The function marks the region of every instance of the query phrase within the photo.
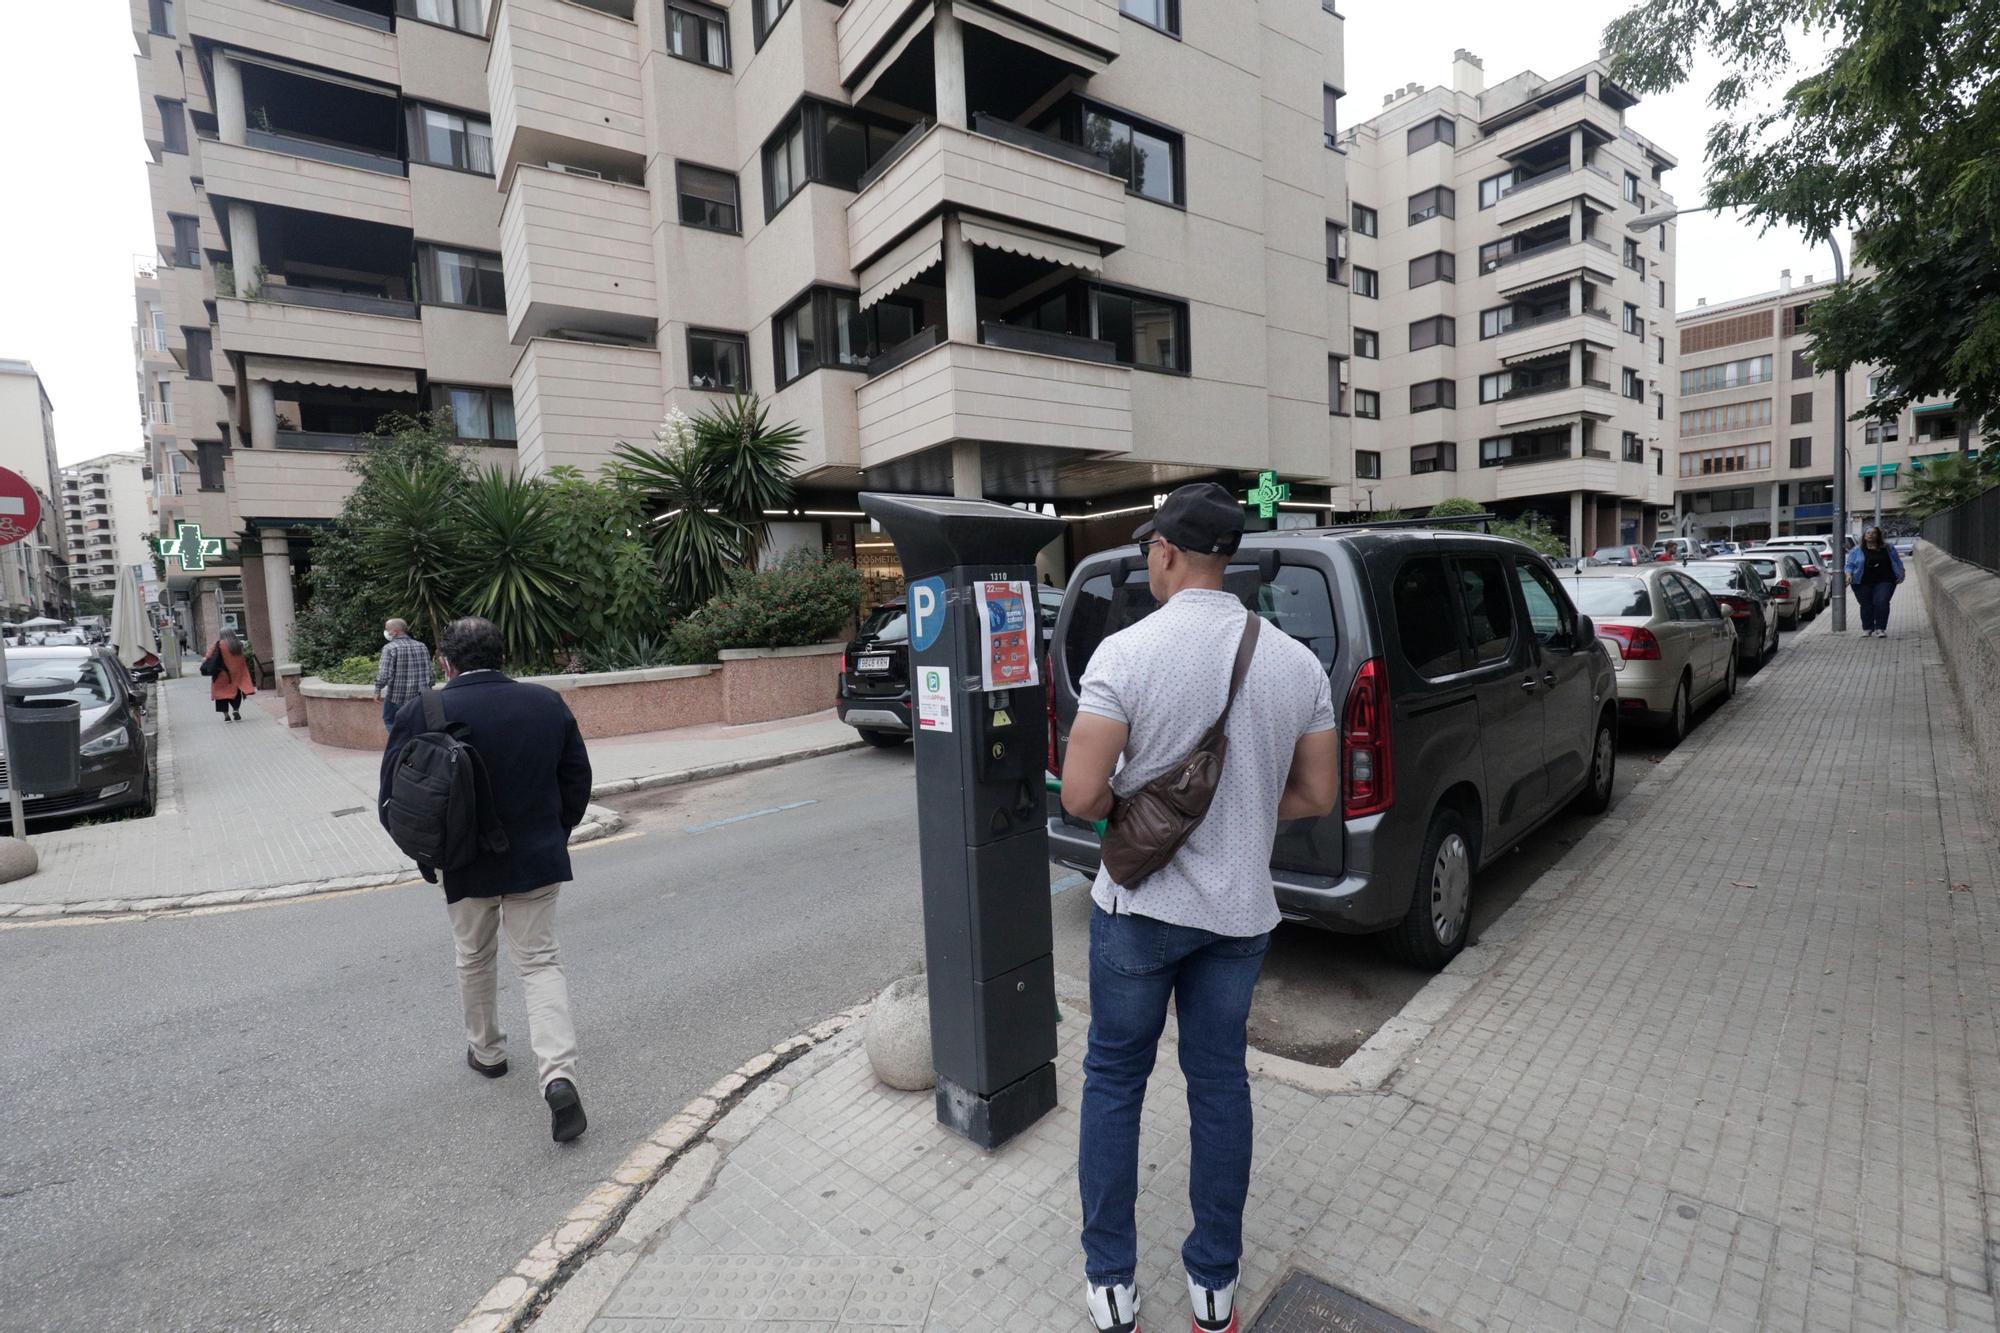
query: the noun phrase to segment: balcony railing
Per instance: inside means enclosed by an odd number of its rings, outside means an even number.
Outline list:
[[[1483,271],[1490,273],[1510,265],[1556,249],[1564,248],[1571,243],[1566,236],[1560,239],[1545,242],[1504,255],[1486,262]]]
[[[893,144],[877,162],[862,173],[857,182],[857,193],[864,191],[914,145],[936,123],[929,117],[925,117],[911,127]]]
[[[374,315],[411,319],[420,318],[416,302],[369,295],[267,283],[259,290],[261,299],[283,304]]]
[[[1607,381],[1586,377],[1582,381],[1584,387],[1596,389],[1609,392],[1612,385]]]
[[[1583,238],[1585,243],[1596,247],[1608,253],[1615,253],[1612,246],[1606,242],[1595,237],[1587,236]]]
[[[934,325],[923,327],[910,337],[879,354],[867,364],[866,373],[871,379],[893,370],[943,342],[941,329]]]
[[[1514,184],[1501,192],[1501,199],[1529,188],[1551,177],[1569,174],[1570,168],[1566,163],[1558,167],[1555,167],[1539,172],[1532,176],[1518,178]]]
[[[367,439],[355,434],[282,429],[276,432],[275,439],[277,448],[326,452],[362,452],[368,447]]]
[[[278,0],[279,3],[383,32],[394,32],[394,22],[390,16],[379,14],[334,0]]]
[[[265,130],[253,127],[245,130],[245,144],[252,147],[388,175],[403,176],[407,174],[406,164],[398,158],[310,137]]]
[[[1524,318],[1516,318],[1502,333],[1521,331],[1572,317],[1567,307]]]
[[[1590,446],[1584,446],[1581,451],[1581,456],[1587,459],[1594,459],[1608,461],[1613,457],[1609,451]]]
[[[997,116],[978,112],[973,118],[973,129],[975,133],[1009,143],[1093,170],[1109,173],[1111,164],[1107,157],[1065,140],[1024,128]]]
[[[1562,379],[1511,388],[1500,395],[1499,401],[1510,401],[1544,394],[1572,387],[1566,379]]]
[[[1104,364],[1116,364],[1116,347],[1107,341],[994,322],[984,322],[980,330],[981,342],[990,346]]]
[[[1573,455],[1567,445],[1548,449],[1516,454],[1499,458],[1481,458],[1480,464],[1481,468],[1523,466],[1567,459]]]

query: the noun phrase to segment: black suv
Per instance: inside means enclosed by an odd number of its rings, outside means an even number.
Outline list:
[[[1280,824],[1270,868],[1283,917],[1342,933],[1389,932],[1397,951],[1413,962],[1440,968],[1465,944],[1472,876],[1572,801],[1590,813],[1608,809],[1613,788],[1618,714],[1613,668],[1588,618],[1579,614],[1546,561],[1519,543],[1474,532],[1390,527],[1250,533],[1227,571],[1225,586],[1277,628],[1310,648],[1329,672],[1341,734],[1342,805],[1327,817]],[[1054,642],[1052,692],[1059,747],[1075,716],[1078,683],[1097,644],[1155,609],[1142,557],[1131,547],[1088,558],[1072,575]],[[1051,803],[1051,856],[1060,864],[1094,874],[1100,853],[1095,832]]]
[[[855,727],[863,740],[880,747],[895,746],[910,738],[911,724],[906,603],[901,600],[879,606],[868,614],[843,655],[836,705],[838,719]],[[1060,589],[1038,585],[1036,589],[1044,647],[1052,636],[1064,595]]]

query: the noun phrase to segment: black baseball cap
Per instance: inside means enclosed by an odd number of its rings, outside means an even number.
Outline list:
[[[1231,493],[1216,483],[1208,482],[1187,484],[1171,492],[1152,517],[1135,530],[1133,539],[1142,541],[1156,534],[1181,550],[1203,554],[1233,554],[1239,546],[1245,525],[1243,509]]]

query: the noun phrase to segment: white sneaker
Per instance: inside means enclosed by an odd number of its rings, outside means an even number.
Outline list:
[[[1120,1284],[1106,1287],[1087,1283],[1086,1299],[1093,1326],[1100,1333],[1140,1333],[1137,1318],[1138,1298],[1134,1284]]]
[[[1193,1314],[1193,1330],[1197,1333],[1237,1333],[1238,1326],[1233,1305],[1234,1294],[1237,1284],[1234,1280],[1222,1289],[1212,1289],[1203,1286],[1190,1276],[1187,1282]]]

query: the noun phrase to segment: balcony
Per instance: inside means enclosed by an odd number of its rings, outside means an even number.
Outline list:
[[[221,299],[216,301],[220,326],[220,346],[234,352],[283,358],[417,369],[424,366],[422,326],[413,313],[403,316],[267,300]]]
[[[1608,213],[1617,208],[1620,202],[1619,187],[1593,168],[1587,167],[1581,172],[1572,171],[1565,163],[1514,185],[1503,194],[1495,216],[1503,227],[1511,226],[1525,216],[1559,201],[1580,196],[1597,211]]]
[[[991,9],[997,12],[1001,24],[1022,29],[1029,41],[1055,39],[1100,66],[1118,55],[1120,28],[1118,0],[992,0]],[[890,49],[904,28],[904,16],[915,10],[929,11],[932,0],[850,0],[835,23],[840,82],[851,90]],[[993,21],[976,11],[962,18],[981,26]],[[927,13],[911,21],[920,24],[929,22]]]
[[[1079,451],[1095,455],[1130,452],[1132,441],[1130,368],[1003,346],[946,342],[937,345],[864,383],[856,392],[861,465],[875,467],[958,439]]]
[[[512,374],[520,472],[527,477],[539,476],[555,465],[572,465],[594,477],[608,461],[618,441],[650,441],[664,414],[661,356],[654,346],[636,347],[535,337],[524,346]]]
[[[505,273],[509,338],[519,343],[559,328],[583,329],[612,334],[651,337],[659,318],[651,233],[651,204],[645,189],[525,165],[516,173],[502,212],[500,235]]]
[[[524,161],[575,160],[578,148],[609,153],[643,165],[647,151],[639,70],[640,34],[634,21],[563,0],[495,0],[487,71],[493,130],[500,179],[504,185],[513,169]]]
[[[858,269],[933,214],[949,209],[982,213],[1093,242],[1105,253],[1125,245],[1126,186],[1122,179],[1074,160],[1075,146],[1031,136],[1010,126],[1008,139],[934,124],[863,188],[848,207],[851,263]]]
[[[1616,414],[1621,401],[1607,383],[1585,380],[1582,384],[1574,385],[1564,382],[1511,392],[1496,403],[1495,422],[1504,431],[1551,419],[1587,416],[1595,420],[1609,420]]]
[[[412,225],[409,186],[398,161],[306,140],[251,129],[248,135],[265,139],[267,146],[209,141],[202,144],[207,193],[214,198],[239,200],[409,229]],[[329,160],[330,155],[350,155],[373,165]]]
[[[1604,284],[1613,283],[1618,266],[1614,258],[1592,246],[1563,241],[1509,256],[1488,267],[1484,272],[1497,278],[1497,291],[1503,298],[1562,280],[1577,274]]]
[[[264,53],[393,85],[400,83],[397,41],[389,14],[335,0],[181,0],[186,33],[233,48]]]

